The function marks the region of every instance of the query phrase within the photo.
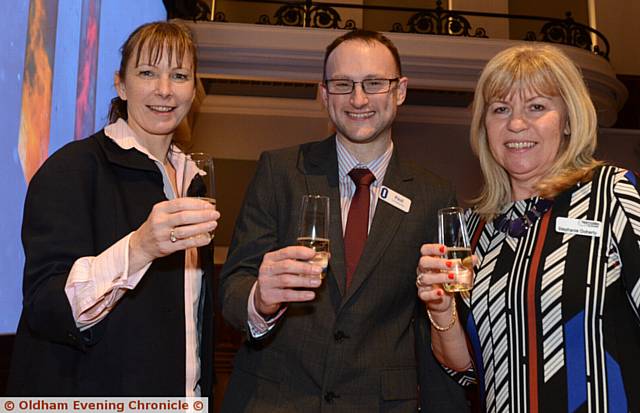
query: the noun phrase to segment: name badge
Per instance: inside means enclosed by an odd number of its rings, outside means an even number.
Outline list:
[[[588,220],[574,219],[563,217],[558,217],[556,220],[555,229],[557,232],[562,233],[580,235],[594,237],[601,237],[602,233],[602,223],[598,221]]]
[[[382,186],[379,192],[378,198],[384,201],[406,213],[409,212],[411,205],[411,200],[399,193],[391,189],[386,186]]]

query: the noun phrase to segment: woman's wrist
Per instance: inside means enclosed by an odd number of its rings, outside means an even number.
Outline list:
[[[455,298],[452,297],[449,308],[445,310],[439,311],[432,311],[428,308],[426,309],[427,315],[434,329],[440,332],[444,332],[450,330],[454,325],[458,317],[456,307]],[[434,314],[437,314],[439,316],[450,312],[450,317],[447,324],[442,324],[437,322],[434,318]]]

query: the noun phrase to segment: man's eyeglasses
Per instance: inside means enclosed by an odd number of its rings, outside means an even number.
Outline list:
[[[388,93],[390,89],[391,83],[399,80],[399,78],[394,78],[390,79],[367,79],[360,81],[354,81],[350,79],[329,79],[324,81],[329,94],[350,94],[354,91],[355,84],[360,83],[364,92],[368,94],[379,94]]]

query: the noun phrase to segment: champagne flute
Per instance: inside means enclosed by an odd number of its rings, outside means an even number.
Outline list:
[[[442,285],[446,292],[456,292],[469,291],[473,286],[473,262],[468,234],[464,218],[463,209],[458,207],[450,207],[438,210],[438,229],[439,243],[446,246],[446,258],[452,262],[452,267],[442,272],[453,273],[455,277],[453,281]]]
[[[311,248],[316,252],[315,256],[308,262],[322,267],[321,279],[325,277],[329,258],[329,248],[330,244],[329,237],[329,198],[325,196],[315,195],[304,195],[302,198],[302,205],[298,231],[297,244],[303,246]]]
[[[208,202],[215,206],[216,202],[215,182],[214,165],[212,157],[208,154],[203,152],[186,153],[187,158],[184,166],[182,178],[182,197],[194,197]],[[212,239],[214,235],[213,231],[209,235]]]

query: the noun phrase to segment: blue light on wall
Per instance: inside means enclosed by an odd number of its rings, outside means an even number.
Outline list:
[[[0,112],[0,124],[3,130],[0,153],[0,187],[4,192],[0,206],[0,286],[0,333],[6,333],[15,331],[22,300],[21,288],[22,270],[24,259],[20,242],[20,227],[24,197],[26,192],[26,185],[18,153],[18,143],[22,88],[22,80],[24,69],[24,52],[26,44],[29,3],[24,1],[15,1],[8,5],[9,18],[3,20],[3,28],[0,32],[0,89],[3,95]]]
[[[29,7],[29,1],[15,1],[3,6],[3,29],[0,33],[0,88],[3,94],[0,113],[0,124],[3,128],[0,152],[0,187],[4,192],[0,206],[0,326],[0,334],[11,334],[15,332],[21,309],[22,295],[22,276],[24,257],[20,240],[20,230],[26,185],[18,154],[18,143],[22,90]],[[83,0],[64,0],[58,7],[50,127],[49,154],[73,140],[76,105],[78,58]],[[101,129],[106,124],[109,101],[115,94],[113,87],[113,75],[119,64],[119,48],[130,32],[142,23],[166,19],[166,13],[161,0],[110,0],[101,2],[98,65],[96,91],[95,130]]]

